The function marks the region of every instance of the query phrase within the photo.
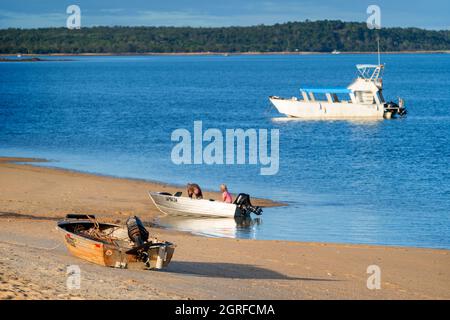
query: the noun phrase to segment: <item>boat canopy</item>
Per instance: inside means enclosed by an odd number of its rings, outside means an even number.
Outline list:
[[[302,88],[299,90],[308,93],[331,93],[340,94],[338,93],[344,94],[348,94],[352,92],[350,89],[346,88]]]
[[[367,64],[358,64],[356,65],[357,69],[375,68],[379,67],[381,65]]]
[[[384,65],[380,64],[381,65],[365,64],[357,64],[356,67],[361,78],[374,81],[374,80],[378,80],[382,75],[382,70],[384,69]]]

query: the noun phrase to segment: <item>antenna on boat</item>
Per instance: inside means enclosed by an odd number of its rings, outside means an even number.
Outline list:
[[[378,65],[381,65],[380,48],[380,38],[378,34],[377,40],[378,54]]]

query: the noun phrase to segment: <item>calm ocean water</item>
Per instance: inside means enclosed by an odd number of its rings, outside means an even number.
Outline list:
[[[260,219],[238,222],[227,219],[161,219],[161,224],[208,235],[246,238],[398,245],[443,248],[450,248],[450,55],[383,55],[382,60],[387,64],[384,82],[386,98],[394,100],[399,96],[404,98],[409,111],[407,119],[365,122],[333,121],[283,121],[267,100],[268,95],[295,96],[301,86],[347,86],[355,76],[355,63],[377,63],[374,55],[341,55],[273,56],[131,57],[74,57],[72,62],[0,63],[0,155],[38,157],[55,160],[48,165],[104,174],[169,182],[183,185],[189,181],[195,181],[207,189],[217,189],[221,182],[227,183],[231,192],[246,192],[252,195],[286,202],[290,206],[266,209]],[[260,176],[258,166],[178,166],[171,163],[170,155],[174,143],[169,139],[173,130],[179,128],[192,129],[194,120],[202,120],[204,128],[278,128],[280,132],[280,170],[276,176]]]

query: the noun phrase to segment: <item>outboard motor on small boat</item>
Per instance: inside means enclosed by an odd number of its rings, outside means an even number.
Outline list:
[[[398,114],[401,117],[403,117],[407,115],[407,111],[404,105],[404,103],[403,99],[400,98],[399,100],[399,104],[396,103],[392,101],[389,102],[384,105],[385,112],[385,116],[387,114],[394,116]]]
[[[401,104],[398,108],[398,113],[400,117],[404,117],[408,114],[408,110],[405,110],[407,109],[403,106]]]
[[[134,217],[129,217],[126,222],[126,225],[128,230],[128,234],[130,238],[134,243],[137,246],[141,246],[147,241],[149,237],[149,233],[144,226],[142,222],[137,216],[132,216]]]
[[[253,213],[257,215],[261,215],[262,213],[262,209],[257,206],[253,206],[251,203],[249,194],[241,193],[240,192],[233,203],[237,205],[244,215],[249,215],[247,214]]]

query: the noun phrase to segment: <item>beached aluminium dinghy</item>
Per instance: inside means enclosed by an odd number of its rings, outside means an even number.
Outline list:
[[[145,269],[161,269],[167,266],[170,262],[173,255],[175,246],[171,242],[161,241],[154,238],[149,238],[149,234],[138,217],[130,217],[127,221],[124,227],[118,225],[106,223],[99,223],[93,215],[76,214],[66,215],[66,219],[62,220],[57,223],[58,230],[63,233],[66,246],[71,254],[82,259],[104,266],[120,268],[126,268],[131,264],[141,265]]]
[[[166,214],[196,216],[221,217],[228,217],[245,216],[254,213],[258,215],[262,214],[262,208],[251,205],[250,198],[247,194],[239,194],[234,202],[235,203],[226,203],[212,200],[200,199],[193,199],[186,197],[181,197],[181,191],[173,195],[166,192],[149,192],[149,196],[157,208],[162,212]]]

